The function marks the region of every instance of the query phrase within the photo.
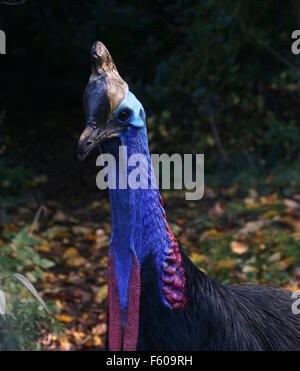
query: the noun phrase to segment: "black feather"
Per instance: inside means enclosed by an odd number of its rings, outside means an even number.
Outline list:
[[[184,309],[170,310],[162,303],[159,291],[158,276],[154,260],[150,255],[145,259],[141,271],[141,294],[138,350],[190,350],[238,350],[242,351],[253,350],[300,350],[300,318],[291,311],[292,300],[290,292],[264,286],[240,285],[225,286],[221,285],[198,270],[185,254],[181,246],[182,261],[186,276],[187,305]]]

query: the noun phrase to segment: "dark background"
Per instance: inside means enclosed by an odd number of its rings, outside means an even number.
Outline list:
[[[296,29],[300,11],[296,1],[195,1],[186,0],[176,1],[50,1],[42,2],[31,0],[17,6],[0,5],[0,26],[7,34],[7,56],[1,56],[0,87],[1,108],[6,113],[1,132],[14,142],[8,148],[15,152],[17,143],[22,155],[42,158],[50,143],[59,149],[67,139],[76,138],[84,125],[82,111],[82,93],[89,75],[89,52],[92,44],[97,38],[107,45],[121,74],[144,105],[149,118],[148,123],[152,148],[158,151],[205,153],[208,167],[217,165],[218,161],[230,162],[229,167],[240,165],[260,166],[273,161],[297,159],[299,154],[300,132],[298,118],[298,58],[291,53],[291,32]]]
[[[56,313],[49,323],[37,307],[18,306],[26,296],[22,290],[15,305],[12,336],[1,341],[2,324],[0,320],[0,349],[103,349],[105,345],[107,281],[106,276],[107,254],[110,232],[110,209],[107,194],[96,189],[95,154],[81,164],[77,159],[77,142],[85,125],[82,104],[82,95],[90,74],[90,48],[94,41],[101,40],[108,48],[120,73],[146,110],[149,141],[152,153],[205,153],[205,194],[202,200],[188,203],[181,192],[163,192],[164,202],[171,228],[197,266],[222,283],[248,283],[272,285],[295,290],[300,288],[300,144],[299,95],[300,57],[291,53],[292,32],[300,28],[300,4],[298,0],[228,0],[224,1],[208,0],[146,0],[142,1],[92,0],[83,1],[57,0],[48,1],[28,0],[19,5],[9,5],[0,0],[0,29],[6,32],[7,55],[0,55],[0,289],[4,290],[2,278],[18,271],[31,280]],[[66,325],[61,335],[56,335],[61,324]]]

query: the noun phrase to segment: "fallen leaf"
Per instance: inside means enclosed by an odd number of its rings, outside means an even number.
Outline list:
[[[65,213],[61,210],[57,210],[52,219],[55,222],[63,223],[67,221],[67,217]]]
[[[67,337],[65,336],[59,339],[60,346],[62,350],[70,351],[69,350],[71,349],[72,345],[69,341]]]
[[[210,208],[209,213],[210,218],[213,220],[217,219],[218,218],[224,214],[225,208],[225,204],[222,202],[216,202],[212,208]]]
[[[77,235],[81,234],[84,235],[88,235],[92,233],[92,229],[88,227],[82,226],[73,226],[72,229],[73,233]]]
[[[216,264],[215,269],[216,267],[216,271],[225,270],[229,270],[233,269],[236,265],[237,264],[236,260],[227,258],[225,259],[219,260]]]
[[[256,220],[258,221],[253,221],[247,222],[245,226],[239,230],[236,234],[237,237],[242,235],[246,235],[250,233],[253,233],[271,224],[271,221],[269,220]]]
[[[268,261],[272,263],[280,260],[281,258],[281,253],[279,252],[277,252],[273,254],[269,257]]]
[[[299,203],[291,199],[284,199],[283,202],[284,206],[290,211],[296,210],[300,208],[300,207]]]
[[[88,205],[86,209],[87,211],[96,209],[101,208],[102,208],[103,204],[103,202],[101,201],[96,201],[92,202],[89,206]]]
[[[242,268],[242,272],[245,274],[252,273],[257,273],[258,271],[258,269],[257,268],[250,265],[246,265]]]
[[[264,219],[270,219],[276,217],[280,216],[279,215],[279,212],[276,210],[270,210],[266,212],[262,215],[263,220]]]
[[[86,262],[86,261],[83,257],[79,256],[75,256],[77,257],[74,257],[67,259],[67,265],[71,267],[76,267],[83,266]]]
[[[278,201],[278,195],[275,193],[272,194],[267,196],[261,196],[259,200],[262,205],[272,205],[277,203]]]
[[[100,323],[102,324],[98,324],[92,328],[92,333],[93,335],[97,335],[99,336],[105,334],[107,331],[107,327],[106,323]]]
[[[95,301],[99,304],[101,303],[107,298],[108,294],[108,288],[107,284],[105,284],[98,289],[97,290],[95,294]]]
[[[249,248],[247,244],[236,241],[232,241],[230,245],[231,251],[236,254],[239,255],[241,255],[247,253]]]
[[[66,323],[66,324],[71,323],[73,319],[68,315],[64,314],[60,314],[62,315],[59,315],[56,317],[59,322]]]
[[[289,267],[295,263],[295,258],[293,257],[291,257],[284,260],[282,260],[275,262],[272,266],[272,270],[279,271],[284,271]]]
[[[93,338],[93,342],[95,346],[103,347],[101,346],[103,346],[103,342],[101,338],[102,337],[97,336],[99,335],[94,335]]]
[[[71,248],[66,249],[63,255],[64,260],[65,259],[68,259],[79,255],[78,250],[74,247],[69,247]]]
[[[56,239],[61,239],[66,238],[70,236],[69,230],[67,227],[63,226],[53,226],[43,233],[44,236],[51,240]]]
[[[200,254],[194,251],[193,250],[190,254],[190,258],[195,265],[200,264],[208,260],[208,257],[206,255]]]
[[[212,239],[218,236],[219,236],[219,232],[218,230],[213,228],[213,229],[208,230],[203,233],[200,238],[200,241],[203,241]]]

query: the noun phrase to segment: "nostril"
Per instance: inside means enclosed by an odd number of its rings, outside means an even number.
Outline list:
[[[92,145],[94,143],[91,141],[87,141],[86,145],[87,143],[87,147],[88,146]]]

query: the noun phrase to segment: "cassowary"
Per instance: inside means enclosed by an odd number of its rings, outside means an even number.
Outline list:
[[[224,286],[215,281],[196,268],[175,238],[167,222],[160,193],[156,188],[143,189],[118,186],[109,190],[111,209],[112,231],[109,250],[108,269],[108,346],[110,350],[253,350],[300,350],[300,318],[293,314],[291,293],[278,289],[261,286],[241,285]],[[151,165],[148,147],[145,112],[142,105],[128,88],[127,84],[120,76],[106,47],[100,42],[96,42],[91,49],[92,72],[84,94],[84,101],[87,123],[78,143],[78,156],[81,161],[96,147],[100,146],[101,152],[115,156],[119,167],[119,146],[127,146],[128,158],[133,154],[143,154]],[[126,172],[131,167],[126,163]],[[116,180],[121,185],[121,179]]]

